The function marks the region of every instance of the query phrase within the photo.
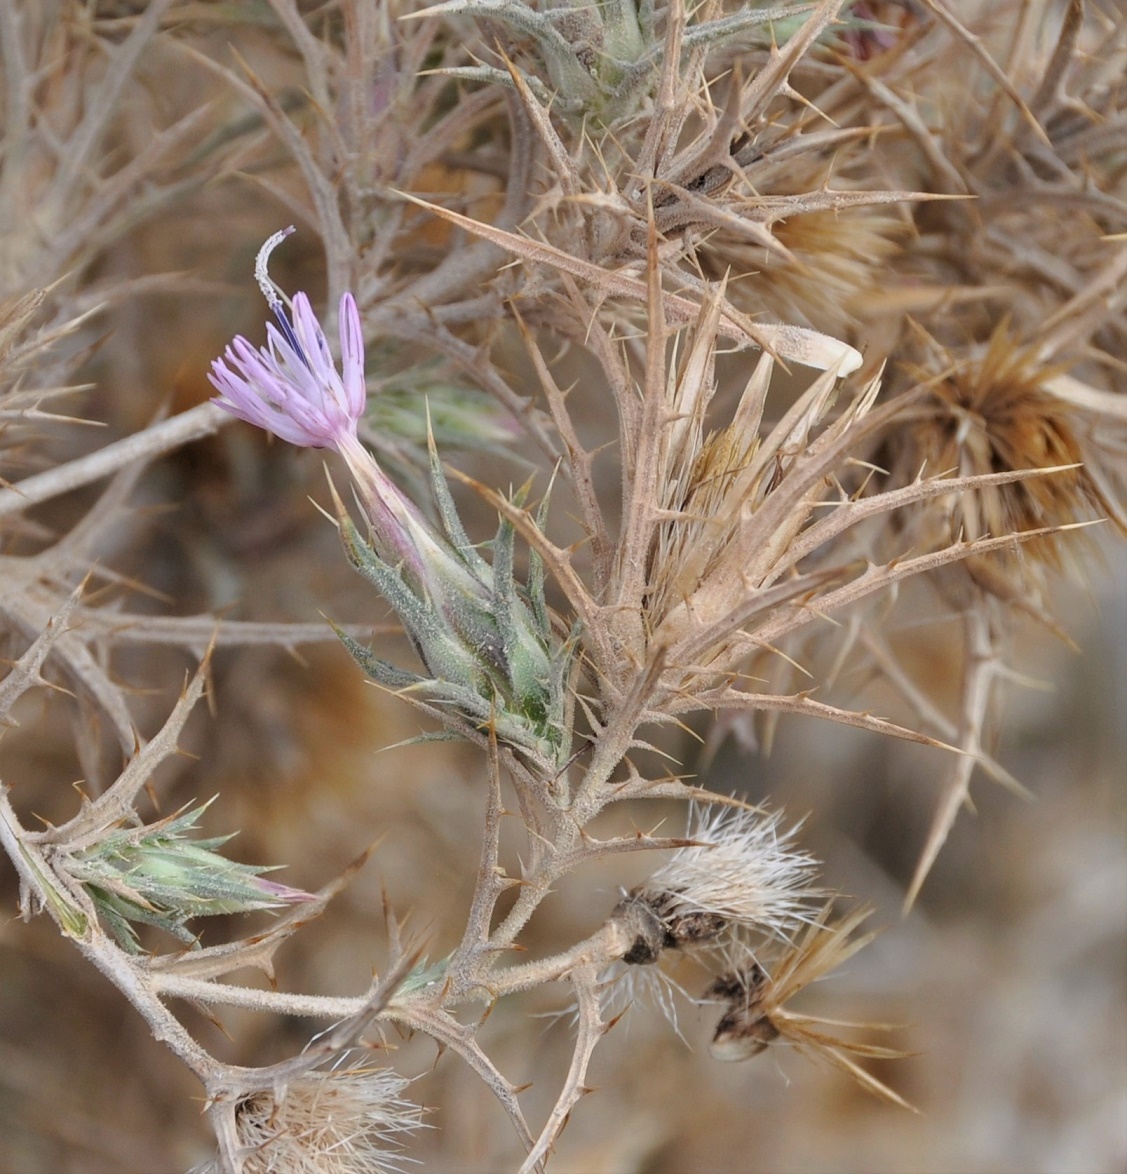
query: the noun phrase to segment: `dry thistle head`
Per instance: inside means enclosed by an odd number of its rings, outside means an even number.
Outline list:
[[[633,889],[613,910],[607,925],[615,928],[615,940],[629,944],[604,977],[603,994],[607,1014],[617,1014],[636,1000],[657,1005],[675,1026],[678,1017],[673,992],[685,993],[671,972],[661,965],[666,951],[675,951],[678,958],[688,957],[713,972],[718,966],[742,968],[754,963],[757,952],[772,942],[789,941],[813,915],[812,904],[824,892],[814,886],[817,862],[793,843],[798,827],[780,831],[782,816],[747,807],[693,804],[689,813],[686,838],[694,842],[679,848],[644,884]]]
[[[772,319],[806,325],[839,335],[853,325],[855,313],[863,306],[866,294],[885,288],[890,264],[898,249],[895,238],[903,232],[901,224],[887,213],[873,208],[803,211],[801,198],[796,198],[794,215],[784,216],[773,210],[770,233],[775,245],[761,244],[729,230],[713,233],[700,247],[697,254],[704,272],[716,281],[728,274],[732,303],[751,315],[766,312]],[[758,220],[753,206],[748,219]]]
[[[401,1154],[402,1136],[420,1128],[422,1109],[402,1096],[409,1082],[390,1069],[356,1066],[317,1072],[292,1080],[273,1092],[263,1091],[241,1101],[236,1110],[236,1127],[240,1144],[245,1148],[244,1167],[248,1174],[388,1174],[402,1170],[406,1158]]]
[[[698,947],[745,952],[747,940],[789,939],[809,916],[809,903],[822,892],[813,885],[818,862],[794,844],[799,825],[781,831],[782,814],[730,807],[692,804],[685,837],[695,842],[678,850],[645,883],[632,891],[624,904],[645,907],[660,927],[660,943],[646,939],[644,918],[640,937],[624,960],[629,963],[654,961],[663,948],[691,949]]]
[[[835,419],[829,415],[839,390],[835,370],[817,376],[764,439],[758,434],[774,367],[770,356],[763,356],[748,380],[728,427],[707,436],[702,417],[714,390],[710,367],[688,356],[670,409],[688,417],[672,428],[665,449],[668,472],[658,493],[666,515],[654,554],[651,608],[654,643],[665,642],[700,665],[720,662],[740,643],[738,615],[751,616],[758,596],[764,608],[780,606],[766,591],[798,568],[798,540],[849,457],[849,431],[855,428],[860,440],[879,389],[879,378],[861,388]]]
[[[725,1003],[727,1008],[715,1030],[710,1050],[715,1059],[739,1062],[753,1057],[775,1043],[788,1044],[815,1060],[821,1059],[850,1075],[867,1091],[908,1109],[908,1103],[857,1064],[853,1056],[886,1059],[902,1055],[892,1049],[845,1041],[820,1029],[827,1021],[789,1011],[785,1005],[806,987],[830,973],[872,940],[873,934],[851,937],[859,925],[869,916],[870,910],[860,907],[836,924],[831,921],[831,908],[829,904],[796,942],[771,962],[754,961],[717,978],[705,993],[705,999]]]
[[[727,807],[692,810],[689,835],[704,842],[678,849],[666,864],[618,905],[610,918],[630,945],[621,960],[626,968],[609,975],[603,991],[608,1010],[622,1008],[639,995],[651,997],[676,1025],[673,992],[682,988],[658,965],[667,949],[690,955],[703,966],[724,968],[705,990],[703,1001],[724,1003],[726,1009],[715,1030],[710,1051],[717,1060],[734,1061],[749,1059],[779,1041],[845,1071],[870,1092],[908,1108],[905,1101],[857,1065],[853,1057],[892,1058],[900,1054],[890,1049],[845,1041],[821,1031],[823,1020],[789,1011],[786,1004],[808,986],[829,974],[872,940],[873,934],[853,935],[871,911],[861,907],[834,924],[831,902],[815,914],[811,903],[825,892],[812,886],[816,861],[791,845],[797,828],[779,834],[781,816]]]
[[[930,387],[930,400],[921,419],[894,431],[890,438],[895,466],[905,477],[954,469],[961,476],[1074,466],[1052,474],[982,489],[977,494],[941,499],[941,542],[960,536],[972,538],[1067,526],[1111,509],[1098,483],[1084,466],[1087,456],[1074,429],[1075,412],[1045,387],[1062,370],[1040,361],[1035,347],[1020,345],[1006,320],[997,325],[982,353],[956,358],[928,339],[934,365],[943,364],[943,373],[935,378],[916,368],[915,376]],[[1031,542],[998,563],[1012,584],[1038,585],[1038,562],[1060,567],[1057,540],[1051,535]],[[935,510],[925,504],[924,509],[935,520]]]

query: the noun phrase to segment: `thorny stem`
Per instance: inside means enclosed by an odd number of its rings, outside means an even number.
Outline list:
[[[585,827],[604,807],[620,798],[607,784],[628,750],[633,733],[631,724],[612,721],[600,737],[578,793],[570,808],[550,811],[551,836],[543,845],[534,865],[524,877],[517,898],[509,912],[489,938],[487,950],[497,953],[510,948],[550,891],[554,882],[569,869],[573,852],[580,841]],[[499,976],[491,975],[484,985],[491,989],[506,988],[511,975],[518,989],[527,989],[524,976],[536,974],[560,976],[579,960],[587,960],[605,945],[611,945],[614,933],[605,926],[593,938],[554,958],[505,971]]]
[[[183,692],[172,712],[158,733],[137,752],[110,788],[91,802],[85,803],[76,816],[65,825],[32,835],[30,839],[66,845],[69,850],[79,850],[96,842],[105,829],[130,818],[135,800],[161,762],[178,752],[178,739],[189,716],[205,689],[209,662],[206,656]]]
[[[629,735],[620,733],[619,738],[609,738],[605,734],[597,741],[595,750],[576,799],[568,810],[556,809],[550,812],[551,828],[550,840],[544,845],[536,866],[522,880],[522,886],[511,909],[489,939],[489,950],[498,951],[510,948],[549,892],[552,885],[566,869],[562,865],[579,841],[583,828],[615,797],[606,786],[629,746]]]
[[[423,1032],[442,1046],[449,1048],[457,1054],[479,1075],[505,1108],[526,1150],[532,1150],[533,1140],[516,1097],[516,1090],[500,1073],[478,1045],[472,1028],[459,1023],[441,1009],[421,1004],[390,1013],[388,1017],[410,1028]],[[538,1164],[536,1169],[542,1169],[542,1164]]]
[[[448,967],[448,975],[455,984],[466,983],[466,976],[474,971],[476,962],[489,947],[489,928],[498,897],[513,883],[504,873],[499,863],[500,824],[502,815],[501,777],[496,738],[490,735],[488,748],[489,758],[489,788],[483,838],[481,863],[470,912],[461,944],[451,957]]]
[[[101,930],[92,911],[83,913],[85,925],[80,930],[59,915],[59,900],[67,901],[66,887],[59,882],[55,891],[47,891],[48,877],[54,878],[50,864],[35,845],[27,843],[21,826],[4,790],[0,788],[0,839],[20,878],[22,889],[51,914],[63,934],[71,939],[86,958],[120,990],[145,1020],[154,1038],[166,1044],[206,1086],[217,1063],[202,1049],[155,995],[138,965],[108,939]]]
[[[604,1032],[597,990],[598,968],[587,963],[571,971],[571,979],[578,1003],[578,1031],[571,1064],[564,1085],[536,1143],[520,1169],[520,1174],[528,1174],[539,1167],[547,1158],[553,1145],[565,1126],[572,1108],[588,1090],[584,1083],[592,1054]]]
[[[972,775],[982,756],[981,741],[994,683],[1000,668],[987,602],[982,601],[968,609],[964,618],[965,642],[965,667],[958,744],[963,753],[952,764],[940,805],[935,814],[928,838],[905,898],[904,911],[910,910],[955,821],[960,807],[967,800]]]
[[[363,1008],[368,996],[348,996],[342,997],[303,995],[284,992],[268,991],[165,973],[151,972],[150,982],[153,990],[166,997],[172,997],[212,1004],[319,1019],[340,1019],[356,1014]]]
[[[48,910],[63,934],[71,939],[83,956],[123,994],[146,1023],[153,1038],[167,1046],[204,1084],[218,1143],[218,1165],[223,1174],[238,1174],[243,1168],[243,1152],[238,1141],[235,1112],[240,1097],[270,1086],[274,1069],[255,1070],[220,1062],[202,1048],[161,1000],[161,995],[259,1010],[338,1020],[361,1015],[371,1007],[372,992],[362,998],[336,999],[262,992],[152,971],[145,959],[130,957],[102,932],[92,906],[81,909],[35,843],[30,842],[7,798],[7,791],[0,787],[0,841],[20,877],[26,910],[37,904]]]
[[[590,967],[600,970],[623,956],[630,948],[632,937],[623,923],[616,919],[606,921],[594,934],[566,950],[545,959],[509,967],[488,977],[489,993],[495,997],[522,992],[567,977],[579,968]]]
[[[145,461],[212,434],[234,417],[208,402],[108,445],[90,454],[26,478],[9,488],[0,489],[0,517],[12,514],[98,480],[137,461]]]

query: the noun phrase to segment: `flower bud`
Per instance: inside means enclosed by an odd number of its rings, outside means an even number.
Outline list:
[[[64,858],[64,869],[82,884],[120,945],[131,952],[139,952],[138,939],[131,923],[151,924],[192,945],[197,937],[186,929],[186,922],[196,917],[271,909],[315,900],[315,895],[261,878],[267,868],[236,863],[213,851],[232,837],[191,840],[188,836],[209,804],[149,826],[116,828],[86,849]]]

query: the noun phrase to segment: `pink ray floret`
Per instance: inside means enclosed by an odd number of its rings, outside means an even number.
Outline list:
[[[324,333],[305,293],[294,294],[290,319],[279,297],[271,301],[281,327],[267,324],[268,346],[256,349],[242,336],[235,337],[222,358],[213,361],[209,380],[220,393],[213,402],[235,416],[298,446],[336,449],[356,437],[357,423],[365,408],[364,346],[358,309],[350,292],[342,295],[339,314],[342,374],[338,374]]]
[[[426,581],[428,560],[436,565],[450,561],[449,553],[417,507],[398,490],[357,437],[357,424],[365,408],[364,348],[359,311],[350,292],[341,297],[339,317],[342,374],[338,374],[324,333],[305,294],[297,293],[290,302],[270,278],[266,267],[272,250],[293,231],[292,227],[273,234],[260,249],[255,268],[256,279],[278,321],[267,325],[268,346],[256,349],[242,336],[235,337],[222,358],[213,361],[209,378],[220,394],[212,401],[231,414],[298,446],[334,449],[347,464],[381,555],[401,566],[421,584]],[[452,570],[466,579],[455,558]]]

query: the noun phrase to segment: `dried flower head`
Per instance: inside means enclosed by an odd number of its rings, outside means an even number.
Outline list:
[[[318,1072],[292,1081],[276,1092],[261,1092],[239,1103],[236,1122],[239,1139],[246,1151],[243,1167],[248,1174],[376,1174],[401,1170],[405,1159],[401,1153],[400,1136],[420,1128],[422,1109],[402,1096],[408,1081],[386,1068],[352,1067],[333,1072]]]
[[[775,244],[768,246],[730,230],[713,233],[697,252],[705,273],[717,280],[731,272],[730,288],[733,303],[748,313],[766,312],[780,321],[800,323],[839,335],[852,325],[855,316],[863,307],[865,297],[884,286],[890,261],[897,252],[896,238],[903,228],[888,212],[868,207],[803,211],[803,197],[797,196],[793,216],[773,210],[769,236]],[[753,223],[763,219],[752,198],[749,218]]]
[[[716,1027],[710,1049],[714,1058],[725,1061],[745,1061],[776,1042],[788,1044],[815,1060],[821,1059],[850,1075],[867,1091],[904,1107],[911,1107],[898,1095],[858,1065],[852,1056],[886,1059],[902,1055],[892,1049],[843,1040],[820,1029],[825,1025],[843,1024],[789,1011],[785,1005],[806,987],[831,972],[871,941],[872,933],[849,939],[871,910],[859,908],[836,924],[830,923],[831,905],[827,906],[796,942],[771,963],[754,962],[717,978],[705,993],[705,999],[724,1003],[727,1009]]]
[[[929,471],[956,470],[960,476],[1070,466],[1050,476],[1034,477],[940,500],[945,519],[938,539],[983,537],[1072,524],[1102,512],[1113,512],[1096,482],[1084,467],[1085,455],[1075,431],[1073,410],[1045,388],[1061,368],[1045,366],[1033,347],[1019,345],[1006,321],[996,326],[982,354],[967,358],[954,358],[931,343],[935,363],[944,363],[944,374],[930,380],[933,406],[924,419],[895,433],[892,443],[903,448],[895,459],[905,475],[914,475],[922,468]],[[1008,569],[1026,583],[1038,560],[1059,566],[1058,547],[1051,536],[1024,545],[1008,559]],[[925,382],[927,373],[919,369],[916,376]],[[976,579],[977,562],[968,565]]]
[[[822,892],[812,886],[818,862],[792,845],[799,826],[780,832],[782,816],[753,809],[692,804],[686,837],[694,843],[676,850],[666,864],[618,903],[609,920],[618,927],[618,940],[629,943],[619,962],[604,975],[602,995],[605,1014],[619,1014],[635,1001],[656,1005],[676,1028],[677,1024],[675,994],[685,992],[674,978],[658,965],[666,951],[674,950],[714,966],[718,956],[726,966],[753,966],[756,953],[771,941],[788,940],[814,915],[808,903]]]
[[[673,944],[683,948],[718,939],[725,930],[744,930],[764,938],[789,939],[800,925],[810,919],[810,901],[822,891],[813,886],[819,862],[794,844],[799,825],[782,830],[782,813],[692,804],[686,836],[695,843],[679,850],[632,895],[642,897],[659,915]]]

